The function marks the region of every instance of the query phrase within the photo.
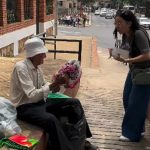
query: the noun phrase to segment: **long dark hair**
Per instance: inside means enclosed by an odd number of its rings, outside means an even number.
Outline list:
[[[135,15],[134,15],[132,11],[128,10],[118,10],[115,17],[119,16],[119,17],[123,18],[126,22],[131,22],[132,23],[131,28],[132,31],[138,30],[140,27],[139,23]]]

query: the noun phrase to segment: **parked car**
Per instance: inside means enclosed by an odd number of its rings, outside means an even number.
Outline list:
[[[96,15],[100,15],[100,10],[95,10],[94,14]]]
[[[107,12],[107,9],[106,8],[102,8],[100,11],[100,15],[101,17],[105,17]]]
[[[115,16],[114,15],[113,11],[108,11],[105,16],[105,19],[111,19]]]
[[[150,29],[150,19],[146,17],[140,17],[139,19],[138,17],[139,24],[144,27]]]
[[[117,10],[115,9],[111,9],[112,12],[113,10],[113,17],[117,16],[116,15]]]

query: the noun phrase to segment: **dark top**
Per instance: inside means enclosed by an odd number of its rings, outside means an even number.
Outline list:
[[[122,40],[126,43],[126,44],[121,44],[123,45],[127,45],[127,44],[127,42],[129,46],[130,44],[129,52],[130,50],[129,56],[132,58],[136,57],[143,53],[150,52],[150,43],[149,38],[147,33],[141,29],[137,30],[136,30],[133,36],[132,42],[131,40],[129,43],[126,38]],[[140,62],[131,64],[130,67],[131,69],[131,67],[138,68],[146,68],[150,67],[150,61],[143,61],[145,62]]]

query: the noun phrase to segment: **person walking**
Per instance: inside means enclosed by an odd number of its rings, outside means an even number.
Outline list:
[[[85,14],[83,14],[83,27],[87,26],[86,25],[87,18]]]
[[[150,68],[150,44],[147,32],[146,33],[145,29],[141,28],[135,16],[131,11],[127,10],[118,10],[116,15],[115,18],[115,26],[118,33],[122,34],[122,41],[121,48],[128,49],[129,51],[129,58],[124,58],[120,56],[113,58],[116,60],[124,63],[128,63],[129,65],[129,72],[128,72],[124,87],[123,96],[123,104],[125,112],[123,119],[122,126],[122,135],[120,136],[120,140],[123,141],[131,141],[136,142],[140,141],[144,131],[145,120],[147,116],[148,106],[148,105],[150,98],[150,84],[136,84],[133,79],[133,73],[135,69],[143,69]]]

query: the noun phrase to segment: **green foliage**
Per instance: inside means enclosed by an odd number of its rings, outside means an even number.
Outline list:
[[[128,5],[133,5],[136,6],[134,5],[141,6],[145,6],[145,5],[148,0],[112,0],[112,4],[115,5],[120,4],[118,5],[130,4]]]
[[[97,0],[78,0],[78,2],[80,2],[84,5],[90,4],[95,2]]]

